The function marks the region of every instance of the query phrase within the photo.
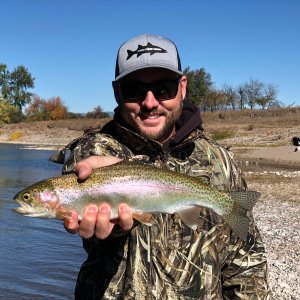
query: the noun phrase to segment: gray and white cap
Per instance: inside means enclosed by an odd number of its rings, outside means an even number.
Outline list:
[[[122,44],[118,51],[115,73],[115,80],[118,80],[131,73],[138,70],[148,68],[152,68],[154,67],[167,69],[179,74],[182,75],[182,72],[180,59],[176,45],[170,40],[157,35],[146,34],[134,38]]]

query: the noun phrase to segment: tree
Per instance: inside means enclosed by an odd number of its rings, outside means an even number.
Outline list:
[[[265,83],[261,81],[255,79],[251,79],[239,87],[239,91],[241,98],[243,95],[244,103],[248,104],[252,110],[257,104],[262,109],[273,107],[280,106],[280,105],[277,99],[278,89],[275,85]]]
[[[260,99],[257,99],[257,104],[263,109],[267,108],[274,107],[278,106],[278,102],[277,97],[278,90],[276,86],[272,84],[264,84],[263,87],[262,91],[262,95]]]
[[[12,104],[18,107],[20,107],[19,108],[21,112],[23,106],[30,102],[31,100],[32,93],[26,91],[30,88],[34,88],[34,79],[28,71],[24,66],[18,66],[10,75],[10,79],[11,79],[10,83],[11,91],[10,100]]]
[[[67,108],[64,104],[61,98],[57,96],[58,97],[53,97],[49,99],[45,102],[45,110],[50,120],[65,119],[67,116],[68,112]]]
[[[239,99],[238,98],[239,107],[241,110],[244,109],[247,104],[247,97],[245,89],[245,86],[243,85],[239,85],[237,89],[237,91]]]
[[[46,100],[43,99],[37,95],[33,95],[32,97],[32,101],[29,104],[25,110],[25,114],[29,120],[34,121],[46,120],[48,118],[47,113],[45,107]]]
[[[8,70],[7,69],[7,65],[5,64],[0,64],[0,91],[3,98],[4,99],[8,100],[9,99],[10,91],[10,84],[9,86],[10,80],[10,74]]]
[[[236,106],[237,108],[239,98],[237,90],[236,90],[230,86],[226,84],[225,86],[224,84],[223,92],[225,97],[226,107],[231,107],[232,110],[235,110]]]
[[[47,100],[42,99],[42,98],[37,95],[33,95],[31,103],[28,106],[25,111],[25,113],[29,120],[51,120],[64,119],[68,117],[68,112],[67,108],[64,104],[62,99],[59,97],[53,97]]]
[[[204,100],[207,95],[212,88],[213,84],[210,74],[206,72],[204,68],[194,70],[190,70],[189,66],[188,68],[185,68],[183,72],[187,77],[188,81],[187,88],[187,93],[188,99],[194,103],[195,104],[201,107],[201,105],[204,111],[206,108],[206,104]]]
[[[205,103],[205,110],[213,111],[220,110],[224,109],[226,106],[226,101],[225,94],[221,91],[213,89],[209,91],[205,97],[204,101]]]
[[[21,120],[22,118],[22,116],[19,110],[19,109],[12,105],[1,96],[0,97],[0,125],[3,124],[5,124],[17,122]]]
[[[258,80],[250,78],[249,82],[246,82],[244,87],[245,93],[247,97],[247,102],[250,107],[252,110],[262,97],[262,90],[264,86],[264,83]]]
[[[8,101],[13,105],[19,108],[20,112],[24,106],[31,101],[32,92],[31,94],[27,89],[34,88],[34,79],[27,69],[21,65],[14,69],[13,72],[8,72],[6,64],[0,64],[0,83],[1,93],[4,99]]]
[[[99,106],[97,106],[92,110],[94,111],[89,112],[86,114],[86,118],[91,118],[96,119],[109,117],[109,115],[103,111],[102,107],[98,105]]]

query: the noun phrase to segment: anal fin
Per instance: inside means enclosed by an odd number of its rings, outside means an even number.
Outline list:
[[[180,211],[176,212],[177,214],[180,218],[183,223],[189,227],[194,230],[196,230],[198,226],[202,226],[203,224],[203,223],[199,216],[200,214],[201,207],[197,206],[193,206],[193,207]]]

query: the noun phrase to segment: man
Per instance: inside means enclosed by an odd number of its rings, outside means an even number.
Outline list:
[[[87,207],[80,224],[75,210],[69,219],[65,220],[65,228],[72,233],[79,232],[83,240],[83,245],[88,254],[88,260],[82,265],[78,278],[75,295],[77,299],[268,299],[267,268],[264,250],[259,233],[252,219],[246,243],[239,239],[221,217],[217,215],[209,209],[203,209],[199,217],[203,223],[195,231],[183,224],[177,215],[155,214],[156,225],[149,227],[133,221],[130,208],[124,203],[119,206],[119,219],[117,224],[110,222],[110,206],[104,202],[99,207],[92,205]],[[223,148],[207,138],[203,133],[199,111],[196,106],[186,100],[187,79],[182,73],[179,55],[176,47],[170,40],[154,35],[142,35],[126,42],[119,48],[113,85],[117,104],[114,119],[101,129],[87,133],[67,146],[61,154],[68,150],[72,150],[70,156],[64,166],[64,173],[77,172],[80,179],[85,180],[94,168],[105,166],[123,160],[137,160],[142,163],[183,173],[189,176],[197,176],[216,189],[225,190],[245,190],[246,186],[240,171],[229,153]]]

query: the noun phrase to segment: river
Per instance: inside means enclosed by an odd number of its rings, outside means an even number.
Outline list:
[[[54,152],[47,150],[29,150],[20,145],[0,144],[0,271],[0,299],[36,300],[41,299],[72,299],[76,282],[76,278],[81,264],[87,256],[81,246],[81,240],[78,235],[71,235],[66,232],[61,221],[25,217],[12,211],[12,208],[18,206],[13,200],[13,196],[23,188],[39,180],[60,174],[61,166],[48,161],[48,157]]]

